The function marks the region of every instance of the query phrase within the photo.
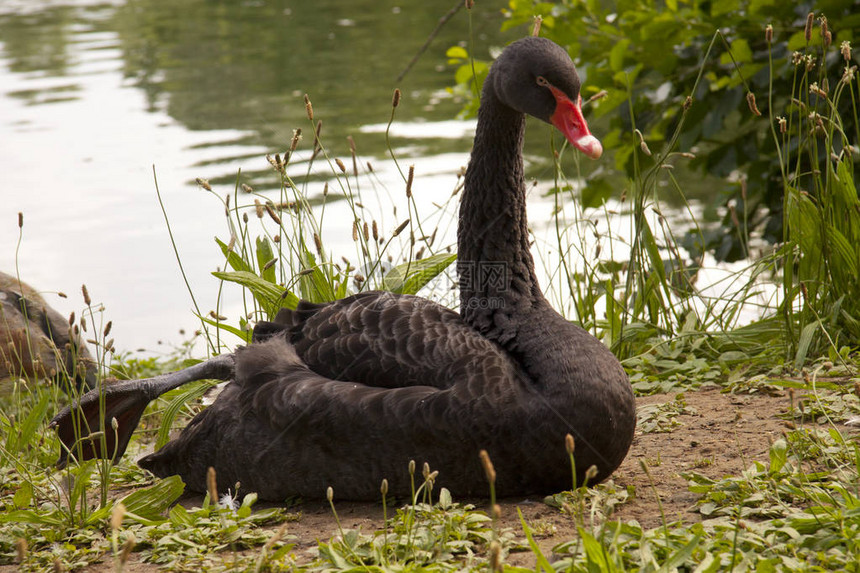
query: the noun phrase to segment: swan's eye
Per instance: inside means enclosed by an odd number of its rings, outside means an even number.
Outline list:
[[[536,79],[536,83],[541,86],[544,87],[549,87],[549,82],[542,76],[537,76]]]

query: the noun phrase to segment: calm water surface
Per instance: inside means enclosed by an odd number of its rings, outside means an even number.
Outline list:
[[[155,189],[155,175],[190,284],[202,306],[214,304],[218,283],[209,273],[222,262],[213,237],[228,238],[221,202],[194,185],[194,177],[208,178],[221,196],[231,192],[241,168],[241,181],[259,190],[274,189],[278,184],[263,155],[285,150],[296,126],[310,132],[302,97],[307,92],[324,124],[324,140],[334,156],[348,156],[346,135],[354,135],[362,159],[378,162],[381,187],[399,191],[403,184],[389,164],[382,129],[389,116],[392,88],[400,87],[404,94],[393,139],[400,160],[417,165],[416,191],[429,201],[445,199],[456,182],[456,171],[467,162],[473,124],[451,121],[459,107],[443,89],[452,82],[453,70],[445,64],[444,50],[468,39],[468,20],[464,9],[444,29],[408,76],[397,85],[395,79],[452,3],[364,0],[351,2],[282,0],[236,2],[147,0],[121,2],[2,0],[0,4],[0,164],[3,172],[0,211],[0,268],[47,292],[48,301],[62,312],[81,311],[80,285],[86,283],[94,301],[104,305],[119,348],[158,350],[158,341],[181,342],[180,329],[197,329],[190,298],[180,274]],[[498,35],[501,1],[485,3],[474,15],[475,39],[483,52],[512,38]],[[24,212],[24,227],[19,238],[17,212]],[[56,296],[53,290],[69,293],[67,301]],[[326,176],[322,165],[312,181]],[[327,219],[337,225],[337,209]]]
[[[278,179],[263,156],[286,150],[296,126],[311,134],[302,95],[310,94],[317,118],[324,121],[323,139],[332,157],[349,158],[348,135],[354,136],[362,164],[372,160],[376,173],[365,178],[362,198],[388,232],[403,219],[403,180],[388,155],[384,134],[395,86],[404,94],[392,132],[392,144],[402,166],[416,165],[414,192],[423,216],[447,201],[467,160],[475,123],[452,120],[461,106],[444,89],[453,82],[453,69],[446,64],[445,49],[468,41],[468,19],[464,9],[451,20],[403,82],[395,80],[453,2],[354,0],[261,0],[234,2],[207,0],[50,1],[0,0],[0,165],[3,175],[0,208],[0,267],[45,291],[47,300],[64,314],[83,308],[80,286],[86,283],[95,302],[103,305],[119,349],[158,351],[186,339],[179,331],[199,328],[156,194],[156,178],[188,281],[204,314],[214,306],[220,283],[209,274],[224,262],[213,238],[229,239],[221,201],[194,184],[195,177],[207,178],[222,198],[240,181],[277,200]],[[551,184],[542,182],[531,194],[529,210],[538,266],[558,270],[558,241],[549,224],[554,198],[541,197]],[[486,0],[475,10],[473,23],[478,57],[524,33],[499,34],[501,0]],[[324,239],[335,257],[355,251],[351,238],[352,215],[343,201],[326,206]],[[588,239],[595,231],[630,237],[630,220],[601,211],[570,232]],[[296,157],[299,184],[311,195],[319,195],[332,170],[321,161],[307,174],[308,136]],[[550,156],[551,129],[536,122],[528,130],[526,159]],[[542,281],[552,303],[564,313],[572,308],[565,277],[548,273]],[[456,200],[438,213],[445,242],[454,242]],[[528,162],[529,175],[547,181],[553,173],[545,162]],[[242,312],[241,297],[232,297],[220,309],[234,322]],[[569,257],[593,258],[593,246],[568,251]],[[725,276],[725,267],[699,284]],[[17,212],[25,214],[23,230],[17,227]]]

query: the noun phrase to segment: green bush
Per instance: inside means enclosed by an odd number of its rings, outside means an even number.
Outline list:
[[[767,122],[773,117],[789,113],[797,65],[809,66],[812,77],[841,78],[845,63],[837,50],[842,41],[852,41],[860,28],[860,15],[853,0],[828,0],[816,2],[779,2],[772,0],[655,1],[563,0],[556,2],[510,1],[503,28],[530,28],[536,15],[542,18],[541,35],[566,47],[581,71],[585,100],[605,89],[606,96],[589,104],[590,112],[606,150],[614,152],[616,170],[599,168],[589,175],[583,196],[597,202],[617,188],[617,172],[634,177],[633,152],[641,145],[636,127],[654,151],[672,138],[681,120],[687,96],[693,97],[678,138],[678,151],[693,152],[697,156],[690,164],[695,178],[705,175],[707,211],[722,217],[720,227],[689,234],[684,245],[695,255],[709,249],[720,260],[732,261],[747,257],[749,232],[758,229],[769,243],[783,240],[783,187],[778,152]],[[853,137],[858,131],[856,92],[838,102],[844,132]],[[463,88],[472,78],[463,68],[456,75],[462,96],[475,91]],[[824,57],[823,16],[829,23],[831,49]],[[770,47],[765,36],[765,26],[772,25],[775,37]],[[809,11],[814,11],[815,19],[807,37],[805,26]],[[747,100],[750,92],[757,98],[758,115]],[[772,50],[772,77],[769,71],[769,46]],[[767,100],[773,76],[772,102]],[[649,168],[646,156],[639,168]],[[797,148],[788,153],[797,161]],[[471,101],[465,110],[477,108]],[[851,166],[857,180],[857,167]]]

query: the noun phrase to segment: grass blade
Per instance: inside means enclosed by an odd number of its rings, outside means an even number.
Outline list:
[[[216,384],[208,381],[198,381],[185,386],[179,389],[180,391],[173,399],[163,412],[156,442],[155,449],[157,450],[164,446],[169,440],[169,435],[171,428],[180,409],[188,402],[199,398],[208,390]]]
[[[555,570],[552,565],[544,555],[535,540],[530,529],[525,520],[519,507],[517,507],[518,516],[528,543],[532,551],[536,556],[538,568],[548,573],[555,573]]]

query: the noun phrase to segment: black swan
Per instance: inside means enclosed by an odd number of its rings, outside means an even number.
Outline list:
[[[50,306],[37,291],[14,276],[0,272],[0,381],[15,377],[51,379],[59,383],[64,390],[72,388],[95,388],[96,370],[95,363],[79,335],[73,332],[68,320]]]
[[[487,450],[496,468],[496,491],[503,496],[554,492],[570,487],[572,476],[564,438],[569,432],[575,439],[575,458],[579,484],[592,464],[598,469],[590,484],[608,477],[624,459],[634,435],[635,409],[631,386],[619,362],[601,342],[554,311],[539,289],[529,248],[522,152],[526,113],[557,126],[574,146],[595,159],[603,152],[581,115],[580,80],[567,53],[549,40],[529,36],[510,45],[494,63],[484,85],[475,139],[461,204],[458,237],[461,302],[459,314],[423,298],[369,291],[327,304],[300,303],[296,310],[281,310],[274,321],[257,324],[253,344],[179,372],[145,380],[124,382],[105,388],[106,419],[117,418],[116,433],[107,425],[107,443],[75,442],[74,426],[98,425],[97,394],[54,418],[61,440],[79,459],[106,455],[118,459],[149,400],[192,379],[232,379],[212,405],[196,416],[176,439],[138,463],[158,476],[179,474],[192,490],[205,491],[207,468],[215,467],[220,484],[241,483],[241,488],[273,501],[292,495],[319,498],[332,486],[339,499],[378,499],[381,480],[387,478],[391,494],[410,494],[409,460],[441,472],[435,482],[461,496],[486,495],[488,487],[478,451]]]

